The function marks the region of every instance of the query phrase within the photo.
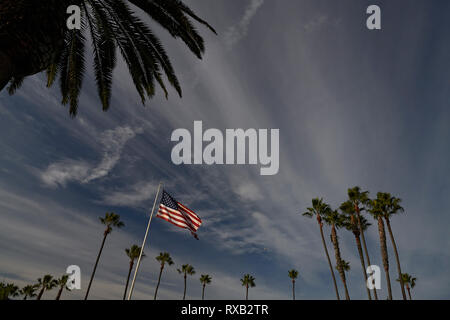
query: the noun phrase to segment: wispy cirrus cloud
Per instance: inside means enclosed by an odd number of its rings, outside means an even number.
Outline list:
[[[101,202],[109,205],[120,206],[124,206],[135,207],[141,205],[147,201],[155,195],[159,183],[151,181],[152,182],[140,182],[133,185],[125,190],[112,191],[106,195],[102,198]]]
[[[251,0],[245,11],[243,16],[237,25],[230,27],[225,34],[225,42],[228,48],[230,48],[233,46],[247,35],[249,26],[253,18],[256,14],[260,7],[264,4],[264,0]]]
[[[134,129],[127,126],[123,127],[118,127],[112,130],[105,131],[99,138],[98,142],[102,147],[102,158],[99,164],[95,165],[87,161],[83,160],[66,159],[50,164],[40,175],[41,180],[48,186],[53,187],[64,186],[68,183],[73,181],[85,184],[97,179],[107,176],[120,160],[123,149],[128,141],[132,139],[138,134],[142,133],[142,128]]]

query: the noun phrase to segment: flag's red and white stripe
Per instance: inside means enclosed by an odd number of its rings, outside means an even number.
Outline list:
[[[194,234],[202,224],[202,220],[191,210],[185,206],[178,202],[177,203],[180,210],[175,210],[162,204],[161,203],[158,211],[157,216],[158,217],[169,222],[178,227],[190,230]]]

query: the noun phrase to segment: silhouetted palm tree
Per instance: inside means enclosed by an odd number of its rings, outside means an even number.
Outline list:
[[[292,288],[293,300],[295,300],[295,287],[296,279],[298,278],[299,272],[297,270],[293,269],[287,272],[289,277],[292,281]]]
[[[47,69],[48,86],[52,85],[59,73],[63,104],[70,104],[70,115],[76,116],[79,97],[85,72],[85,48],[88,31],[92,40],[92,48],[94,59],[94,70],[98,93],[104,110],[109,109],[113,74],[116,63],[116,47],[127,65],[134,84],[143,102],[148,97],[154,96],[156,82],[167,95],[167,90],[164,81],[164,75],[181,97],[181,88],[169,58],[160,41],[149,27],[130,8],[129,4],[133,4],[147,13],[154,22],[169,32],[172,37],[181,39],[200,60],[205,50],[204,41],[193,25],[193,20],[206,26],[215,33],[214,29],[206,22],[200,18],[180,0],[42,0],[37,7],[33,1],[19,0],[3,0],[0,4],[0,82],[0,92],[10,80],[9,90],[12,95],[21,85],[25,77]],[[69,5],[78,5],[81,10],[81,30],[68,30],[65,24],[67,17],[66,11]]]
[[[7,284],[5,283],[0,283],[0,300],[10,300],[10,298],[16,297],[18,296],[20,292],[18,287],[12,283]]]
[[[348,189],[348,200],[342,204],[340,209],[344,212],[353,215],[356,211],[356,216],[358,224],[360,230],[363,247],[367,262],[367,266],[370,266],[371,264],[370,258],[365,239],[364,230],[362,227],[361,218],[361,213],[367,210],[367,206],[370,202],[369,196],[369,191],[361,191],[360,187],[356,186],[356,187]],[[375,300],[378,300],[378,297],[376,289],[373,290]]]
[[[121,228],[125,225],[124,224],[120,219],[120,215],[110,212],[112,213],[107,213],[106,212],[105,217],[100,217],[100,222],[106,226],[106,228],[103,234],[103,239],[94,267],[85,296],[85,300],[87,300],[90,290],[95,274],[101,254],[102,253],[107,236],[112,232],[113,228]]]
[[[415,287],[416,282],[417,278],[413,277],[407,273],[403,273],[402,276],[402,281],[404,285],[405,285],[408,292],[409,298],[412,301],[411,292],[410,290]],[[398,277],[397,281],[400,282],[400,280]]]
[[[376,200],[371,201],[369,212],[374,218],[378,223],[378,229],[380,241],[380,247],[383,264],[386,276],[387,285],[388,293],[388,300],[392,300],[392,293],[390,277],[389,270],[389,264],[388,251],[387,247],[386,240],[385,228],[383,220],[384,213],[383,212],[383,201],[378,199],[374,199]]]
[[[59,286],[59,290],[57,296],[56,295],[56,300],[60,300],[61,296],[62,293],[64,289],[71,291],[67,286],[67,283],[69,279],[69,277],[68,275],[64,275],[59,279],[57,281],[57,286]]]
[[[41,300],[42,297],[45,291],[47,291],[51,290],[57,286],[58,284],[57,280],[53,278],[54,277],[50,275],[46,275],[42,278],[39,278],[38,281],[38,289],[40,289],[40,291],[37,297],[37,300]]]
[[[27,298],[32,298],[36,297],[37,284],[33,285],[27,285],[20,290],[20,295],[23,296],[23,300],[27,300]]]
[[[364,287],[366,288],[368,295],[370,301],[371,299],[370,290],[367,285],[367,276],[363,253],[361,244],[360,235],[361,234],[357,220],[355,215],[346,215],[344,223],[345,228],[353,233],[355,238],[357,248],[361,263],[361,265],[364,277]],[[365,232],[370,225],[371,225],[362,215],[360,218],[362,227]]]
[[[255,282],[255,278],[249,274],[245,274],[243,278],[241,279],[240,279],[242,286],[244,286],[246,289],[246,300],[248,300],[248,291],[249,287],[254,287],[256,286]]]
[[[202,300],[204,300],[204,296],[205,290],[206,285],[211,283],[211,279],[212,280],[210,275],[201,275],[200,279],[199,279],[202,285]]]
[[[345,272],[342,267],[343,266],[338,237],[337,233],[337,229],[344,226],[344,220],[343,216],[338,211],[329,209],[327,210],[324,218],[325,222],[331,226],[331,233],[330,238],[334,248],[337,269],[339,272],[345,291],[346,300],[350,300],[347,285],[346,277]]]
[[[343,271],[345,272],[349,272],[351,268],[349,262],[346,261],[342,259],[341,261],[341,265],[340,265]],[[336,264],[336,269],[339,269],[337,265]]]
[[[154,300],[156,300],[159,287],[161,279],[162,273],[166,264],[170,266],[174,264],[174,263],[169,253],[165,252],[161,252],[156,258],[157,261],[160,262],[160,271],[158,279],[158,282],[156,287],[154,296]]]
[[[303,216],[309,217],[311,218],[315,216],[318,223],[322,241],[324,249],[329,266],[334,286],[336,294],[337,300],[340,300],[338,289],[333,269],[327,248],[324,236],[323,229],[323,224],[322,219],[330,208],[327,204],[323,202],[323,199],[316,198],[312,200],[312,207],[307,208],[307,212],[303,213]]]
[[[394,215],[404,212],[404,208],[400,205],[401,199],[394,197],[389,193],[381,193],[381,192],[377,194],[377,200],[382,203],[381,208],[388,230],[396,259],[398,275],[398,278],[400,283],[402,294],[403,300],[407,300],[405,291],[404,286],[401,268],[399,255],[394,237],[391,226],[390,222],[390,218]]]
[[[186,265],[182,265],[182,268],[177,270],[179,273],[184,275],[184,289],[183,300],[185,300],[186,295],[187,279],[187,275],[193,275],[196,273],[194,267],[188,264],[184,264]]]
[[[128,272],[126,284],[123,297],[123,300],[125,300],[129,282],[130,276],[134,265],[134,261],[139,258],[141,252],[141,248],[137,245],[132,245],[132,247],[128,249],[129,248],[125,249],[125,252],[128,258],[130,259],[129,264],[129,270]],[[144,258],[146,254],[142,254],[142,258]]]

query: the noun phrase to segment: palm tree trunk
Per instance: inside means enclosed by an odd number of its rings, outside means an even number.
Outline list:
[[[104,247],[105,241],[107,237],[108,234],[105,230],[103,240],[97,257],[92,274],[91,275],[91,276],[87,290],[84,300],[87,300],[92,283],[98,264],[102,251]]]
[[[159,287],[162,274],[164,267],[164,265],[162,265],[160,269],[160,273],[158,278],[158,282],[156,287],[154,296],[154,300],[156,300],[157,296],[157,294]]]
[[[55,300],[60,300],[61,295],[64,288],[64,287],[65,286],[61,287],[60,288],[57,295]]]
[[[247,283],[246,288],[246,300],[248,300],[248,291],[249,287]]]
[[[346,282],[346,278],[345,273],[342,267],[342,262],[339,245],[337,234],[335,226],[336,225],[332,225],[332,231],[331,238],[334,248],[337,267],[339,273],[344,286],[345,292],[346,300],[350,300],[350,299]]]
[[[360,259],[364,277],[365,281],[365,288],[366,288],[369,300],[372,300],[370,290],[367,285],[367,276],[365,262],[364,260],[362,248],[359,234],[357,232],[355,235],[355,239],[357,246],[358,251]]]
[[[292,281],[293,285],[292,287],[293,289],[293,299],[295,302],[295,280]]]
[[[129,270],[127,278],[126,285],[123,297],[123,301],[124,300],[126,299],[126,295],[129,283],[129,281],[131,273],[134,263],[135,262],[131,261],[130,262]]]
[[[202,291],[202,300],[204,300],[204,297],[205,287],[207,285],[203,284]]]
[[[365,239],[364,233],[361,222],[360,215],[360,210],[358,206],[355,206],[355,207],[357,214],[357,219],[362,241],[365,254],[368,265],[369,266],[371,266],[370,258],[368,252]],[[375,300],[378,300],[377,291],[377,290],[375,287],[373,290]]]
[[[185,300],[186,292],[186,283],[187,285],[186,281],[187,277],[185,273],[184,278],[184,289],[183,300]]]
[[[389,218],[385,217],[386,222],[388,229],[388,230],[393,247],[396,259],[397,265],[397,270],[399,274],[399,277],[402,295],[403,296],[403,300],[407,300],[406,294],[405,291],[400,262],[399,256],[396,244],[391,227]]]
[[[328,262],[334,285],[335,290],[336,294],[337,300],[340,300],[339,294],[335,277],[333,269],[329,255],[326,244],[323,232],[323,225],[321,221],[321,219],[319,215],[317,215],[317,219],[319,224],[322,241],[326,255]]]
[[[3,89],[8,83],[12,77],[14,72],[14,69],[13,64],[9,56],[1,52],[0,53],[0,93]]]
[[[409,294],[409,300],[412,300],[410,289],[409,285],[408,287],[407,285],[408,296]]]
[[[380,241],[380,245],[382,258],[385,271],[387,284],[388,292],[388,299],[392,301],[392,292],[390,279],[389,270],[389,264],[387,247],[386,242],[386,237],[385,232],[384,223],[381,217],[379,217],[378,220],[378,225]]]
[[[37,297],[37,300],[41,300],[42,297],[45,290],[45,287],[43,287],[39,293]]]

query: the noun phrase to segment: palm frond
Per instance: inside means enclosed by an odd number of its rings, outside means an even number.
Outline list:
[[[69,112],[72,117],[75,117],[77,113],[79,97],[82,85],[85,69],[84,48],[85,50],[85,38],[83,34],[84,28],[84,22],[83,24],[82,30],[73,30],[67,33],[66,39],[65,41],[66,45],[61,56],[60,66],[61,72],[60,85],[63,98],[61,102],[65,105],[70,104]]]
[[[13,77],[10,81],[8,88],[7,88],[9,95],[14,95],[17,90],[21,87],[25,78],[23,77],[18,77],[20,78]]]
[[[94,57],[94,70],[98,93],[104,111],[108,110],[110,104],[113,70],[116,64],[116,51],[113,33],[113,27],[112,22],[105,10],[95,1],[89,0],[90,8],[83,2],[83,6],[89,27],[92,40],[92,45]]]

